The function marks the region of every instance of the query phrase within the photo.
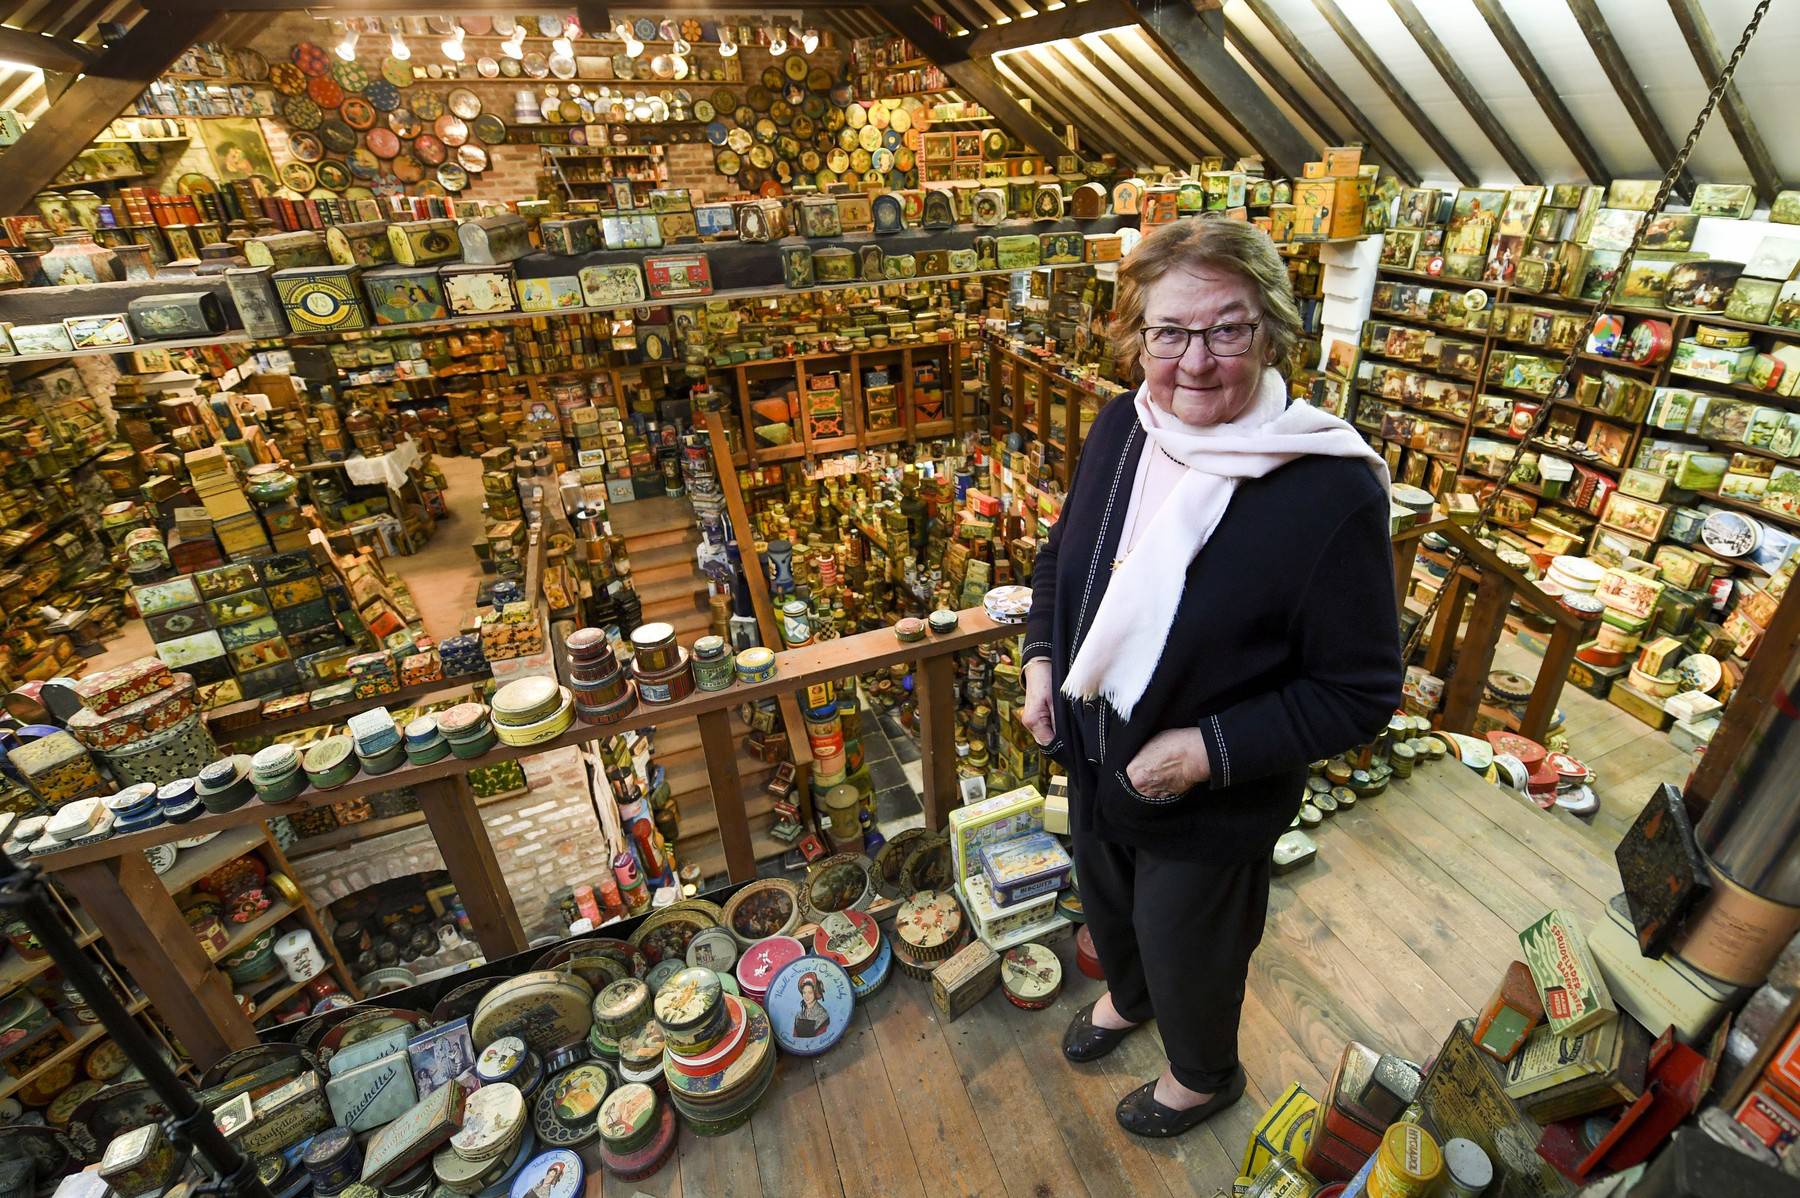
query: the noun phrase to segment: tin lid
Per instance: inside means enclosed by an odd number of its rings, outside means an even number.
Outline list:
[[[146,1162],[162,1141],[161,1126],[156,1123],[149,1123],[114,1137],[105,1150],[100,1165],[102,1177],[131,1171]]]
[[[722,1001],[723,991],[717,975],[711,968],[687,967],[674,974],[657,990],[654,1000],[656,1018],[666,1031],[685,1031],[703,1026],[715,1017]]]
[[[491,1159],[518,1136],[525,1114],[524,1098],[517,1086],[505,1082],[484,1085],[469,1096],[465,1104],[462,1126],[449,1142],[457,1155],[468,1161]]]
[[[766,647],[756,646],[740,651],[736,657],[737,666],[741,671],[758,672],[774,667],[774,652]]]
[[[277,742],[261,749],[252,757],[252,772],[255,779],[267,782],[280,781],[300,768],[300,755],[293,745]]]
[[[880,930],[874,917],[860,910],[846,910],[826,913],[820,919],[811,940],[813,952],[833,961],[851,971],[859,970],[876,956],[881,942]]]
[[[533,1156],[511,1181],[510,1198],[579,1198],[585,1189],[586,1168],[582,1158],[567,1148],[559,1148]]]
[[[479,703],[465,701],[439,713],[436,717],[439,729],[448,739],[455,740],[479,734],[479,730],[490,721],[487,707]]]
[[[251,771],[253,759],[248,754],[234,754],[210,763],[201,768],[196,777],[200,794],[215,793],[222,791],[248,777]]]
[[[1053,998],[1060,989],[1062,978],[1062,968],[1059,960],[1053,952],[1041,944],[1026,943],[1007,950],[1001,961],[1001,981],[1004,992],[1011,997],[1028,1002],[1039,1002]]]
[[[606,1069],[595,1063],[583,1062],[552,1076],[541,1088],[534,1103],[534,1127],[541,1142],[561,1147],[575,1147],[592,1139],[598,1134],[597,1111],[611,1087],[612,1079]]]
[[[574,974],[543,970],[529,972],[498,984],[482,998],[471,1019],[472,1036],[476,1043],[491,1042],[503,1036],[519,1035],[532,1051],[542,1052],[585,1038],[591,1026],[593,989],[585,980]]]
[[[688,944],[685,955],[687,964],[721,973],[731,970],[737,959],[739,950],[737,942],[729,930],[723,927],[705,928],[695,934]]]
[[[1443,1157],[1438,1145],[1430,1133],[1417,1124],[1401,1122],[1390,1126],[1383,1135],[1380,1152],[1382,1162],[1403,1180],[1418,1183],[1427,1183],[1437,1178],[1443,1170]]]
[[[303,767],[309,775],[325,774],[340,767],[353,752],[354,744],[350,736],[339,734],[326,737],[308,747],[303,757]]]
[[[806,954],[806,947],[794,937],[782,935],[769,937],[752,944],[739,959],[735,970],[739,983],[752,997],[764,993],[778,970],[790,961]]]
[[[418,746],[428,744],[440,735],[439,724],[435,717],[428,715],[423,715],[409,722],[404,729],[405,740],[411,745]]]
[[[675,637],[675,630],[671,624],[660,622],[653,622],[641,625],[631,633],[630,638],[634,651],[639,652],[661,648],[673,644]]]
[[[126,787],[117,793],[104,799],[105,806],[116,815],[132,812],[141,807],[148,801],[154,801],[158,793],[158,787],[149,783],[138,783]]]
[[[531,724],[555,713],[561,700],[561,688],[554,677],[533,676],[517,679],[503,686],[491,697],[490,706],[494,719],[500,723],[516,726]]]
[[[719,660],[727,656],[727,646],[723,637],[715,635],[707,635],[697,639],[693,647],[693,656],[696,660],[705,661]]]
[[[356,1146],[355,1134],[347,1127],[338,1126],[330,1128],[315,1135],[309,1143],[303,1156],[303,1163],[309,1172],[330,1171],[347,1159]]]
[[[609,1146],[639,1144],[649,1135],[658,1116],[657,1096],[650,1087],[641,1083],[626,1083],[608,1094],[599,1108],[598,1125],[600,1134]]]
[[[642,1026],[617,1042],[621,1064],[634,1069],[658,1068],[663,1058],[666,1040],[662,1027],[653,1019],[647,1019]]]
[[[947,892],[926,890],[917,892],[903,901],[895,918],[895,932],[905,944],[914,949],[937,949],[952,943],[962,929],[962,913],[953,895]]]
[[[524,1041],[517,1036],[504,1036],[494,1041],[481,1051],[475,1065],[477,1076],[484,1085],[507,1081],[516,1075],[524,1063],[527,1053]]]
[[[1479,1193],[1493,1182],[1494,1168],[1488,1155],[1473,1141],[1461,1137],[1448,1140],[1443,1146],[1444,1165],[1452,1183],[1469,1192]]]
[[[572,659],[582,661],[597,658],[610,650],[610,640],[602,628],[586,627],[571,632],[565,639],[564,644]]]
[[[648,1018],[651,996],[650,988],[644,980],[636,977],[626,977],[610,983],[596,997],[592,1006],[595,1021],[605,1030],[611,1030],[616,1035],[618,1031],[637,1027],[643,1021]]]

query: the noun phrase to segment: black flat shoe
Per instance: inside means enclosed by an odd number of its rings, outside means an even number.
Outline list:
[[[1109,1053],[1132,1031],[1140,1025],[1122,1029],[1101,1028],[1091,1021],[1095,1003],[1090,1003],[1077,1014],[1066,1029],[1062,1044],[1063,1055],[1071,1061],[1082,1063],[1097,1060]]]
[[[1239,1068],[1228,1085],[1208,1100],[1192,1108],[1177,1110],[1164,1106],[1154,1098],[1156,1080],[1148,1081],[1119,1102],[1116,1112],[1118,1123],[1130,1133],[1149,1138],[1168,1138],[1184,1133],[1235,1102],[1242,1096],[1245,1088],[1245,1073]]]

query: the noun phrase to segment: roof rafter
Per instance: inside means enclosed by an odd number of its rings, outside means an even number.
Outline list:
[[[1541,173],[1484,101],[1476,93],[1469,80],[1412,0],[1389,0],[1389,4],[1447,85],[1456,99],[1502,156],[1521,181],[1528,184],[1543,184]]]
[[[1611,170],[1558,95],[1555,87],[1498,0],[1472,0],[1509,59],[1525,81],[1548,121],[1592,182],[1605,183],[1612,178]]]
[[[1644,91],[1594,0],[1566,0],[1570,10],[1620,102],[1625,108],[1662,170],[1666,172],[1675,159],[1677,148],[1652,108]],[[1675,190],[1685,200],[1691,198],[1694,185],[1692,174],[1684,167],[1675,184]]]
[[[1771,201],[1783,185],[1767,148],[1734,81],[1727,86],[1720,98],[1719,111],[1760,193]],[[1709,91],[1716,86],[1722,74],[1723,64],[1707,18],[1700,5],[1691,0],[1669,0],[1669,6],[1693,57],[1696,66]]]

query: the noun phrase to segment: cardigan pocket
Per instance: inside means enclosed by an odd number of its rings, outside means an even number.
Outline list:
[[[1140,802],[1155,806],[1167,806],[1178,802],[1206,784],[1201,783],[1175,794],[1163,796],[1152,796],[1144,794],[1134,787],[1123,770],[1114,770],[1116,780],[1125,793]]]

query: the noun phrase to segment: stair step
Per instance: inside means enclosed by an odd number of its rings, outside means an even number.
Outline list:
[[[626,534],[627,550],[635,561],[639,553],[674,546],[690,547],[699,543],[700,536],[697,528],[690,527],[670,528],[634,534]]]
[[[705,588],[705,582],[691,572],[671,578],[646,582],[633,571],[633,587],[646,610],[658,604],[680,601],[693,605],[703,602],[700,597]]]
[[[655,536],[670,532],[696,532],[695,518],[692,506],[687,500],[656,497],[609,505],[608,516],[614,532],[627,538]]]

